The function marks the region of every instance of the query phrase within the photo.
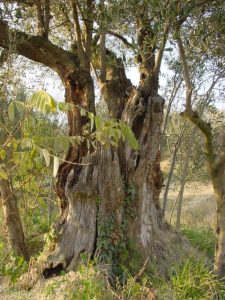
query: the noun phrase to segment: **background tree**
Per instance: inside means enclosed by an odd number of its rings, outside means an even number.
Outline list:
[[[176,24],[176,38],[183,70],[183,74],[186,87],[186,103],[184,115],[200,129],[206,138],[206,146],[207,158],[211,176],[217,204],[217,240],[215,264],[215,271],[220,275],[224,275],[225,270],[224,267],[224,256],[225,246],[224,235],[224,193],[224,159],[223,134],[220,139],[219,146],[215,143],[215,139],[210,122],[207,122],[193,107],[192,103],[193,99],[192,97],[194,90],[191,68],[189,66],[189,60],[187,57],[182,35],[186,33],[183,29],[183,22],[182,20]],[[209,48],[208,53],[214,53],[214,62],[218,68],[219,78],[224,78],[224,71],[221,64],[221,59],[223,62],[224,56],[220,48],[220,41],[215,53],[212,47],[212,44],[216,39],[214,26],[220,19],[224,12],[222,3],[222,7],[218,6],[213,10],[211,12],[210,16],[207,20],[212,29],[213,35],[212,34],[213,40],[207,39],[209,43]],[[218,81],[213,79],[211,85],[213,89]],[[196,42],[195,38],[193,44]]]

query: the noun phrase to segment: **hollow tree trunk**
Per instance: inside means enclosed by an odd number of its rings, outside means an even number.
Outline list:
[[[4,179],[0,179],[0,193],[2,200],[3,211],[4,213],[5,223],[7,230],[9,243],[12,250],[18,255],[22,256],[26,259],[28,259],[29,258],[25,242],[25,239],[21,220],[18,206],[17,201],[11,190],[9,181]]]
[[[59,171],[57,190],[62,200],[62,214],[57,226],[58,238],[54,251],[49,255],[43,275],[47,277],[53,273],[57,273],[62,269],[72,270],[78,267],[81,253],[95,257],[104,264],[110,265],[109,272],[119,263],[120,251],[124,245],[133,244],[140,254],[143,260],[157,261],[160,271],[164,273],[170,259],[176,251],[174,240],[176,236],[169,231],[163,219],[159,201],[159,196],[163,182],[160,167],[160,147],[161,127],[163,119],[163,111],[164,99],[158,95],[158,79],[150,74],[145,81],[143,75],[140,87],[135,88],[126,77],[122,60],[118,58],[108,50],[107,54],[111,62],[115,59],[115,64],[111,63],[107,70],[107,76],[106,81],[101,82],[101,92],[108,106],[110,116],[125,122],[133,131],[140,146],[139,150],[132,150],[127,143],[121,141],[118,148],[111,147],[108,149],[101,147],[91,153],[87,151],[85,143],[76,148],[71,146],[66,160],[84,164],[79,166],[69,164],[62,164]],[[74,84],[65,84],[66,90],[66,101],[85,107],[87,96],[86,84],[77,84],[75,79]],[[79,109],[77,115],[72,117],[76,129],[73,135],[81,133],[81,129],[87,120],[82,123]],[[73,94],[76,89],[76,96],[69,96]],[[153,67],[151,62],[149,68]]]
[[[55,227],[57,241],[45,264],[43,273],[46,278],[53,273],[58,273],[63,269],[71,270],[76,268],[80,260],[80,255],[84,253],[92,257],[96,256],[104,263],[114,264],[119,262],[120,248],[130,241],[136,245],[143,259],[149,258],[149,262],[156,261],[163,270],[168,263],[168,258],[177,256],[175,241],[177,237],[168,230],[163,220],[159,200],[159,195],[162,184],[162,177],[159,164],[160,158],[159,144],[160,140],[164,100],[158,94],[158,78],[160,66],[160,61],[166,41],[166,31],[161,47],[158,64],[154,65],[155,57],[154,53],[155,48],[144,41],[153,33],[147,26],[147,30],[142,27],[150,23],[142,18],[138,24],[138,42],[140,49],[141,63],[140,68],[141,78],[139,87],[135,88],[126,77],[122,59],[117,59],[110,51],[106,56],[111,56],[107,68],[107,78],[101,85],[101,92],[107,104],[111,116],[128,124],[132,129],[140,146],[139,150],[134,151],[125,142],[121,142],[118,148],[112,148],[107,149],[100,147],[95,151],[89,152],[85,141],[80,145],[70,145],[65,161],[59,167],[56,191],[61,201],[61,215]],[[82,127],[87,124],[88,119],[80,114],[79,106],[94,112],[94,87],[89,68],[83,66],[77,56],[53,44],[45,38],[31,36],[18,32],[16,51],[21,55],[50,67],[58,73],[65,87],[65,101],[74,105],[73,111],[68,112],[69,136],[82,135]],[[10,29],[6,22],[0,22],[0,46],[7,48],[9,43],[8,33]],[[117,61],[112,65],[112,59]]]
[[[140,145],[140,150],[133,150],[125,143],[121,143],[117,149],[112,147],[108,149],[101,147],[90,153],[82,146],[84,152],[79,154],[76,161],[80,162],[85,165],[71,167],[67,173],[59,173],[59,179],[64,178],[66,204],[62,208],[62,213],[58,227],[58,239],[54,250],[49,256],[45,267],[44,276],[48,277],[53,273],[57,273],[63,269],[71,270],[76,268],[80,260],[80,255],[84,253],[92,257],[97,256],[100,261],[115,266],[119,261],[121,245],[131,242],[138,250],[143,258],[160,261],[159,265],[163,274],[169,258],[175,250],[173,241],[168,248],[168,240],[176,238],[168,229],[163,220],[159,200],[159,195],[162,185],[162,177],[160,169],[160,153],[159,148],[164,100],[155,91],[148,88],[144,104],[142,95],[144,91],[136,90],[127,80],[122,80],[120,88],[112,89],[114,92],[123,89],[124,100],[120,100],[123,108],[119,113],[116,106],[112,107],[111,115],[116,114],[132,128]],[[130,97],[126,95],[125,91],[128,86],[131,90]],[[103,90],[107,92],[108,86]],[[118,80],[116,83],[118,88]],[[62,167],[61,172],[64,172]]]

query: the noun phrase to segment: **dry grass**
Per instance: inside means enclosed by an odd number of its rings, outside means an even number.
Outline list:
[[[214,200],[213,189],[211,184],[206,184],[199,182],[193,182],[186,185],[183,202],[181,221],[183,225],[193,226],[200,227],[208,227],[215,228],[216,212],[216,205]],[[169,193],[169,197],[168,208],[166,213],[166,217],[168,221],[174,224],[176,217],[176,208],[174,209],[172,214],[172,210],[176,201],[178,194],[178,190],[177,186],[173,185]],[[161,198],[162,196],[164,191],[162,191]],[[171,214],[173,215],[171,219]]]

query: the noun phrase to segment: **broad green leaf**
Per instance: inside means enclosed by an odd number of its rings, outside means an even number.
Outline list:
[[[1,167],[0,168],[0,177],[6,180],[8,179],[8,176],[4,169]]]
[[[102,118],[99,116],[95,116],[95,121],[96,129],[99,130],[101,129],[102,123]]]
[[[6,156],[6,152],[3,148],[0,152],[0,157],[3,161],[4,160]]]
[[[86,116],[86,110],[82,108],[81,107],[80,112],[81,116]]]
[[[91,122],[91,132],[93,129],[94,125],[95,117],[93,113],[89,112],[88,115],[89,118]]]
[[[17,101],[16,99],[15,103],[18,111],[21,113],[24,111],[24,103],[20,101]]]
[[[47,167],[49,167],[50,163],[50,155],[47,149],[43,149],[42,151],[46,164]]]
[[[31,105],[35,108],[39,110],[43,113],[54,112],[56,112],[57,108],[56,102],[53,98],[53,97],[49,95],[49,94],[42,90],[41,90],[34,93],[31,98]]]
[[[55,156],[54,156],[53,171],[53,177],[56,177],[58,172],[59,164],[59,158]]]
[[[58,105],[58,109],[63,112],[65,112],[66,108],[66,106],[64,102],[59,102]]]
[[[15,116],[15,106],[14,102],[11,102],[8,107],[8,115],[10,120],[13,121]]]
[[[134,135],[134,134],[129,126],[123,122],[120,122],[120,126],[123,140],[125,140],[126,139],[129,145],[132,149],[137,150],[139,149],[139,145],[137,140]]]

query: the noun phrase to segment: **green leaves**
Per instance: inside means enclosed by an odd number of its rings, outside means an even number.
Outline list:
[[[6,180],[8,179],[8,176],[6,172],[2,166],[0,166],[0,178],[2,178]]]
[[[139,149],[139,145],[137,140],[134,135],[133,131],[131,129],[126,123],[122,122],[120,122],[120,127],[122,135],[122,139],[127,141],[129,145],[132,149],[137,150]]]
[[[13,121],[15,116],[15,106],[14,102],[11,102],[8,107],[8,114],[10,121]]]
[[[43,113],[56,112],[57,110],[57,106],[56,102],[53,98],[53,97],[49,95],[49,94],[42,90],[35,92],[31,98],[30,102],[31,102],[32,107],[33,107],[39,110]]]
[[[3,148],[1,151],[0,149],[0,159],[4,160],[6,156],[6,152]]]
[[[98,142],[103,145],[108,146],[111,144],[112,146],[117,147],[120,139],[122,138],[123,141],[127,141],[129,146],[134,150],[138,150],[139,149],[139,145],[131,129],[126,123],[112,119],[103,120],[100,116],[96,116],[95,119],[95,124],[96,128],[95,137]]]

